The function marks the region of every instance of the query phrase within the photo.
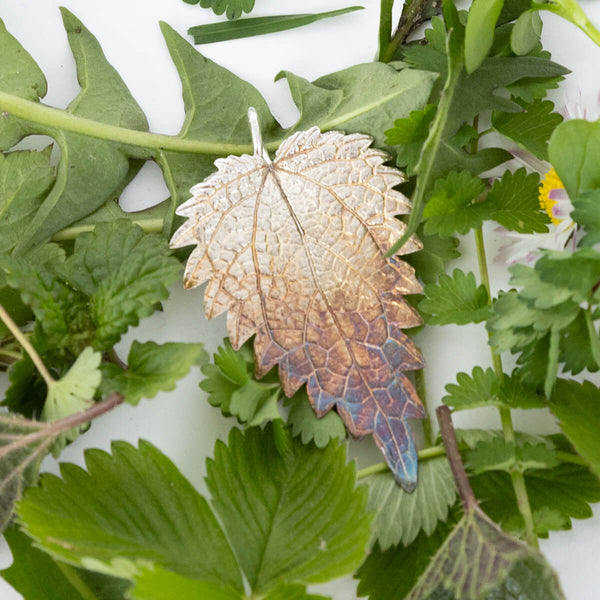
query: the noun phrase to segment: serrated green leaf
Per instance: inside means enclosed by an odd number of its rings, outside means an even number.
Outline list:
[[[465,67],[467,73],[471,73],[479,67],[488,54],[493,44],[495,27],[501,12],[505,0],[474,0],[469,11],[465,32]]]
[[[540,409],[546,407],[545,397],[538,393],[534,387],[528,385],[519,377],[518,372],[514,371],[510,376],[505,373],[499,390],[499,400],[505,405],[517,409]]]
[[[418,252],[405,256],[404,260],[414,267],[419,278],[426,284],[437,282],[439,276],[445,272],[445,266],[448,261],[458,258],[461,254],[458,250],[459,244],[459,240],[454,237],[441,237],[437,235],[426,235],[420,227],[417,231],[417,236],[421,241],[423,245],[423,249]]]
[[[477,474],[489,471],[509,471],[516,466],[523,472],[532,469],[552,468],[559,464],[555,451],[544,443],[515,445],[500,438],[494,438],[490,440],[478,442],[475,447],[467,452],[467,465],[470,471]]]
[[[419,310],[427,323],[436,325],[477,323],[486,319],[489,313],[488,294],[484,285],[477,285],[474,274],[470,272],[466,274],[459,269],[455,269],[452,276],[441,274],[436,284],[427,284],[424,288],[425,299],[419,303]]]
[[[570,380],[559,379],[556,384],[550,402],[550,408],[554,415],[559,419],[562,430],[577,451],[589,464],[592,471],[600,478],[600,446],[598,442],[598,429],[600,425],[600,390],[588,380],[581,383]]]
[[[564,371],[577,374],[586,369],[591,372],[598,371],[600,365],[597,363],[592,351],[590,341],[590,332],[585,312],[581,310],[577,317],[562,331],[560,361],[565,364],[563,366]]]
[[[285,454],[281,454],[276,447],[272,429],[268,426],[263,432],[254,427],[242,432],[233,428],[229,438],[229,446],[217,441],[214,459],[207,460],[207,484],[213,498],[213,504],[222,522],[251,588],[257,593],[266,593],[278,581],[306,583],[324,581],[350,572],[361,563],[369,536],[371,517],[366,513],[367,491],[364,487],[354,489],[354,467],[346,464],[344,447],[333,444],[321,451],[292,440]]]
[[[31,221],[26,235],[22,236],[17,247],[21,250],[47,239],[54,233],[89,214],[103,204],[131,178],[130,169],[139,169],[141,162],[132,163],[121,148],[113,143],[73,133],[54,127],[49,127],[23,122],[24,129],[28,134],[41,133],[53,136],[61,150],[61,158],[57,170],[56,182]],[[97,41],[76,17],[63,7],[61,11],[68,39],[76,62],[78,78],[81,85],[81,91],[67,110],[74,115],[95,119],[100,122],[147,131],[148,125],[144,115],[115,69],[107,61]]]
[[[447,384],[445,388],[447,395],[442,398],[442,402],[454,410],[468,410],[472,408],[497,405],[498,401],[499,386],[493,370],[490,367],[485,370],[478,366],[473,369],[471,376],[466,373],[458,373],[456,377],[458,384]]]
[[[32,545],[32,540],[15,527],[11,527],[4,532],[14,561],[10,567],[0,572],[1,577],[28,600],[84,600],[93,596],[99,600],[125,600],[125,591],[130,586],[128,581],[73,568],[63,565],[59,566],[50,556]]]
[[[45,194],[54,181],[54,170],[50,163],[50,152],[19,151],[0,155],[0,252],[7,252],[15,246],[26,232],[35,213],[39,207]]]
[[[505,534],[475,506],[465,512],[464,516],[440,548],[405,600],[432,600],[439,598],[474,600],[482,598],[491,598],[501,590],[513,590],[524,600],[565,600],[556,575],[540,553],[523,543]],[[543,595],[540,597],[540,582],[543,582]],[[503,594],[494,596],[502,598]]]
[[[346,436],[346,429],[339,415],[333,410],[322,417],[318,418],[309,400],[304,386],[290,399],[284,401],[290,408],[287,420],[288,425],[292,426],[292,435],[299,436],[303,444],[313,443],[319,448],[323,448],[333,440],[343,440]]]
[[[486,200],[496,206],[490,217],[506,229],[523,233],[539,233],[548,231],[547,225],[550,221],[546,213],[540,209],[539,198],[539,175],[535,173],[529,174],[522,168],[514,172],[506,171],[500,180],[496,180]]]
[[[127,363],[127,369],[123,370],[115,364],[105,364],[101,366],[102,374],[101,392],[105,395],[115,392],[121,393],[129,404],[136,404],[143,398],[152,398],[161,391],[169,391],[175,389],[176,382],[187,374],[192,366],[201,366],[208,362],[208,356],[202,344],[182,343],[173,343],[157,344],[153,342],[140,343],[135,340],[130,347]]]
[[[394,545],[401,543],[405,546],[412,544],[422,531],[427,536],[434,532],[440,523],[446,521],[449,509],[455,502],[457,497],[455,485],[447,458],[442,457],[420,462],[419,483],[414,493],[407,493],[396,483],[390,473],[384,473],[372,475],[365,479],[369,492],[368,508],[376,513],[372,530],[371,543],[377,542],[383,552]]]
[[[19,522],[40,547],[59,560],[115,576],[130,578],[150,562],[180,574],[218,584],[230,585],[241,592],[242,584],[235,558],[221,529],[207,503],[181,474],[169,459],[148,442],[140,441],[138,449],[124,442],[112,442],[112,456],[100,450],[87,450],[85,454],[87,471],[68,463],[61,464],[61,478],[46,473],[41,477],[39,487],[30,489],[19,505]]]
[[[485,189],[485,185],[479,177],[475,177],[466,172],[450,172],[445,179],[438,179],[423,212],[425,220],[424,230],[426,234],[437,234],[443,236],[447,236],[457,233],[465,234],[471,229],[480,227],[483,221],[490,217],[493,207],[486,202],[477,201],[478,197]]]
[[[251,18],[247,18],[231,22],[212,23],[204,25],[195,26],[188,29],[188,35],[192,36],[196,45],[257,36],[284,31],[311,24],[320,20],[338,16],[363,9],[365,7],[353,6],[341,9],[318,13],[291,14]]]
[[[572,300],[579,303],[584,299],[573,291],[543,280],[539,269],[519,264],[509,266],[509,271],[511,275],[510,283],[514,286],[520,288],[518,296],[535,309],[543,310],[556,308],[568,303]]]
[[[538,10],[527,10],[520,14],[515,23],[511,36],[511,48],[516,55],[525,55],[532,51],[539,43],[542,30],[542,23]]]
[[[305,587],[300,585],[281,585],[269,593],[265,598],[265,600],[331,600],[331,598],[319,595],[308,594]]]
[[[228,19],[237,19],[243,12],[250,13],[254,7],[255,0],[183,0],[189,4],[198,4],[204,8],[211,8],[215,14],[220,15],[226,12]]]

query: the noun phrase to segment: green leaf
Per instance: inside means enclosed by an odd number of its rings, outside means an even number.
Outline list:
[[[590,337],[590,330],[587,321],[586,312],[580,311],[577,317],[562,332],[560,361],[564,363],[563,370],[573,374],[577,374],[586,369],[591,372],[598,371],[600,365],[597,363],[591,348]]]
[[[375,512],[375,519],[372,531],[371,542],[377,542],[382,551],[400,543],[406,546],[412,544],[422,532],[428,536],[434,532],[440,523],[447,521],[449,508],[454,505],[457,497],[455,485],[446,456],[421,462],[419,469],[419,483],[414,493],[407,493],[396,483],[389,472],[372,475],[365,479],[369,492],[368,509]]]
[[[331,598],[318,595],[308,594],[305,587],[300,585],[281,585],[267,595],[264,600],[331,600]]]
[[[600,241],[600,190],[595,190],[585,193],[583,193],[572,201],[574,208],[570,215],[575,222],[583,226],[586,232],[585,236],[579,243],[580,246],[592,246]]]
[[[488,203],[478,201],[478,197],[485,189],[485,184],[479,177],[475,177],[466,172],[450,172],[445,179],[438,179],[423,212],[425,220],[424,232],[428,234],[437,234],[443,237],[456,233],[465,234],[471,229],[480,227],[483,221],[489,218],[493,207]]]
[[[54,170],[50,164],[50,151],[44,150],[43,152],[23,151],[0,154],[0,252],[7,252],[17,245],[21,237],[27,233],[30,223],[44,196],[54,181]]]
[[[110,577],[70,567],[56,562],[47,554],[34,547],[31,539],[14,527],[10,527],[4,534],[10,548],[13,559],[12,566],[0,572],[1,577],[28,600],[85,600],[92,597],[98,600],[124,600],[129,581]]]
[[[322,417],[318,419],[306,393],[306,388],[302,387],[291,399],[286,399],[285,403],[290,407],[287,422],[292,428],[292,435],[299,436],[303,444],[313,443],[319,448],[324,448],[331,440],[343,440],[346,436],[346,429],[339,415],[333,409]]]
[[[153,342],[140,343],[135,340],[131,346],[128,357],[127,369],[123,370],[115,364],[102,364],[102,379],[101,390],[104,395],[114,392],[120,392],[124,397],[127,403],[136,404],[143,398],[152,398],[161,391],[169,391],[175,389],[176,382],[187,374],[193,365],[201,366],[208,362],[208,356],[202,344],[182,343],[173,343],[157,344]]]
[[[102,357],[99,352],[94,352],[91,347],[87,347],[78,357],[67,373],[60,379],[48,385],[48,391],[41,418],[49,423],[87,409],[93,404],[95,394],[101,380],[101,372],[99,368]],[[67,443],[72,441],[80,434],[80,429],[75,429],[61,435],[54,450],[56,457]]]
[[[551,412],[559,419],[562,430],[579,454],[588,461],[591,470],[600,478],[600,447],[598,443],[598,429],[600,425],[600,390],[588,380],[581,383],[570,380],[558,379],[550,401]]]
[[[487,201],[493,204],[496,208],[492,213],[491,218],[510,231],[516,231],[520,233],[540,233],[548,231],[547,225],[550,221],[546,213],[540,209],[539,198],[539,175],[535,173],[527,174],[526,169],[522,168],[514,172],[506,171],[500,179],[495,181],[493,186],[487,197]]]
[[[124,442],[112,442],[112,456],[100,450],[86,450],[85,455],[87,471],[68,463],[61,465],[61,478],[48,474],[41,476],[39,487],[30,489],[19,505],[19,521],[36,543],[56,559],[115,576],[130,578],[143,567],[153,563],[180,574],[218,584],[230,585],[241,592],[242,584],[235,558],[221,529],[207,503],[181,474],[169,459],[148,442],[140,441],[138,449]]]
[[[437,235],[427,235],[423,231],[421,226],[417,231],[417,236],[421,241],[423,245],[423,249],[418,252],[405,256],[404,260],[414,267],[420,280],[427,284],[437,282],[439,276],[445,272],[445,266],[448,261],[458,258],[461,252],[458,251],[459,241],[456,237],[441,237]]]
[[[470,272],[466,274],[459,269],[455,269],[451,276],[442,274],[436,284],[427,284],[424,288],[425,299],[420,302],[419,310],[427,323],[436,325],[477,323],[486,319],[489,313],[488,294],[484,285],[477,285],[474,274]]]
[[[234,588],[196,579],[187,578],[177,573],[158,567],[151,569],[142,569],[134,578],[135,585],[129,593],[129,597],[133,600],[186,600],[195,598],[205,600],[241,600],[245,598],[240,591]]]
[[[542,21],[537,10],[527,10],[520,14],[516,21],[511,34],[511,48],[516,55],[525,55],[530,53],[539,44],[542,30]]]
[[[600,123],[580,120],[569,120],[558,126],[552,135],[549,145],[549,154],[550,160],[565,187],[570,198],[575,199],[583,192],[600,188],[600,173],[597,167],[600,160]]]
[[[355,575],[359,579],[358,596],[368,595],[371,600],[403,600],[412,588],[450,532],[450,523],[439,523],[437,529],[428,537],[422,530],[413,542],[406,546],[400,545],[383,551],[376,545]],[[452,524],[454,519],[449,519]]]
[[[311,83],[304,79],[287,71],[281,72],[276,79],[286,78],[294,101],[300,112],[299,120],[284,134],[289,135],[296,131],[301,131],[316,125],[323,131],[334,129],[371,135],[377,147],[390,150],[385,141],[385,133],[389,128],[391,114],[395,118],[408,117],[413,111],[422,109],[428,100],[435,77],[433,74],[409,69],[396,70],[389,65],[375,62],[356,65],[322,77]]]
[[[469,11],[465,32],[465,67],[467,73],[471,73],[479,67],[488,54],[493,44],[495,27],[504,4],[504,0],[474,0]]]
[[[532,469],[551,468],[559,464],[555,451],[545,443],[516,445],[498,437],[490,440],[478,442],[475,447],[467,452],[467,466],[470,471],[477,474],[488,471],[509,471],[516,466],[523,472]]]
[[[215,14],[220,15],[226,12],[228,19],[237,19],[243,12],[250,13],[254,7],[255,0],[183,0],[189,4],[198,4],[204,8],[211,8]]]
[[[556,575],[540,553],[523,543],[505,534],[476,507],[467,510],[460,522],[446,539],[405,600],[433,600],[437,598],[504,598],[509,590],[515,593],[515,597],[525,600],[564,600]],[[488,595],[493,589],[497,593]]]
[[[255,593],[266,593],[278,581],[307,583],[324,581],[351,572],[362,562],[370,531],[371,516],[366,512],[367,490],[363,487],[355,489],[354,465],[346,465],[345,448],[332,443],[322,451],[292,440],[284,454],[278,452],[272,429],[269,425],[264,431],[252,427],[243,433],[236,429],[231,430],[228,447],[220,441],[216,444],[214,460],[207,460],[207,484],[213,498],[213,505],[219,516],[249,584]]]
[[[194,44],[203,44],[250,37],[283,31],[311,24],[320,20],[364,9],[364,7],[354,6],[341,9],[318,13],[292,14],[252,18],[248,18],[240,20],[195,26],[188,29],[188,34],[194,38]]]
[[[54,185],[31,221],[27,234],[20,239],[18,248],[22,250],[34,243],[38,243],[47,239],[54,233],[91,213],[121,189],[132,176],[130,169],[137,169],[142,165],[139,161],[134,164],[116,144],[50,127],[24,122],[23,126],[28,134],[41,133],[52,136],[60,146],[61,156]],[[144,115],[114,68],[108,64],[97,41],[78,19],[67,10],[62,8],[63,21],[76,64],[81,91],[67,109],[69,113],[82,117],[91,118],[103,123],[147,131],[148,125]]]
[[[28,100],[37,101],[47,94],[47,83],[44,75],[32,57],[6,29],[4,24],[0,18],[0,55],[3,59],[0,65],[0,90],[7,92]],[[2,114],[2,126],[0,130],[0,150],[9,149],[19,141],[25,134],[22,124],[19,120],[12,116]]]

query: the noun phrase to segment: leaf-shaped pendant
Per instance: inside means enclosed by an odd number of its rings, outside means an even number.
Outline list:
[[[417,481],[417,455],[408,419],[424,417],[424,410],[413,387],[403,371],[423,368],[422,357],[410,338],[400,329],[419,325],[422,320],[402,296],[422,291],[410,265],[384,255],[406,228],[394,215],[410,212],[410,202],[392,187],[405,180],[399,171],[382,165],[387,155],[369,147],[373,138],[360,134],[346,135],[335,131],[321,133],[317,127],[293,134],[281,144],[272,162],[263,146],[256,112],[250,108],[249,116],[254,142],[254,155],[232,156],[214,162],[218,170],[192,189],[193,197],[178,207],[177,214],[188,218],[171,239],[172,248],[196,244],[185,268],[184,283],[189,289],[209,280],[204,296],[207,319],[228,310],[227,327],[233,348],[237,348],[252,335],[256,335],[254,347],[259,378],[278,363],[284,392],[290,397],[305,382],[310,399],[319,417],[335,407],[354,437],[372,434],[400,484],[411,492]],[[412,237],[399,252],[403,254],[419,250],[420,242]]]

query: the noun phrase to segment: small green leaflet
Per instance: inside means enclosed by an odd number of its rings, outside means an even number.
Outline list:
[[[195,343],[173,343],[157,344],[153,342],[142,343],[135,341],[131,345],[127,362],[127,367],[124,371],[116,365],[109,363],[102,365],[102,382],[100,390],[104,394],[115,392],[121,393],[128,404],[136,404],[143,398],[152,398],[161,391],[169,391],[175,389],[176,382],[187,374],[192,366],[202,366],[208,362],[208,355],[201,344]]]
[[[19,522],[40,547],[56,559],[99,572],[135,580],[141,593],[133,598],[149,598],[147,577],[156,578],[156,586],[175,585],[175,589],[204,590],[217,600],[243,598],[242,571],[254,594],[283,600],[286,591],[302,600],[320,600],[303,594],[303,584],[328,580],[351,572],[362,562],[369,536],[371,517],[366,511],[367,493],[365,487],[355,488],[355,466],[346,464],[345,447],[333,443],[323,450],[305,446],[288,437],[283,446],[277,446],[273,427],[252,428],[243,433],[236,429],[231,432],[228,446],[217,441],[214,460],[208,460],[208,483],[215,513],[166,457],[148,442],[141,441],[138,449],[124,442],[113,442],[111,455],[98,450],[85,451],[87,471],[70,464],[61,464],[61,478],[44,474],[38,488],[31,488],[19,507]],[[128,517],[138,515],[137,525],[132,528]],[[284,429],[278,435],[289,436]]]
[[[437,283],[427,284],[424,288],[425,299],[420,302],[419,309],[426,323],[436,325],[477,323],[485,320],[489,314],[489,303],[487,289],[481,284],[477,285],[474,274],[470,272],[466,274],[459,269],[455,269],[451,276],[442,274],[439,278]]]
[[[554,450],[544,443],[516,445],[499,438],[495,438],[488,441],[479,441],[474,448],[468,451],[466,455],[467,467],[470,471],[476,474],[488,471],[505,471],[510,472],[516,465],[522,472],[532,469],[552,468],[558,465],[559,461]]]
[[[125,600],[125,592],[129,586],[128,581],[74,568],[64,564],[59,565],[47,554],[34,547],[31,539],[16,528],[12,527],[3,532],[9,545],[13,559],[12,566],[0,572],[0,576],[27,600],[85,600],[92,597],[98,600]]]
[[[311,24],[320,20],[337,16],[364,9],[360,6],[352,6],[347,8],[319,13],[293,14],[251,18],[196,26],[188,28],[188,34],[194,38],[194,44],[204,44],[249,37],[279,32]]]
[[[600,390],[588,380],[581,383],[570,380],[558,379],[550,403],[551,412],[559,419],[562,430],[577,451],[589,464],[592,471],[600,478],[600,446],[598,442],[598,432],[600,425]]]
[[[586,234],[579,242],[579,246],[592,246],[600,241],[600,189],[584,193],[572,201],[574,208],[570,215],[573,220],[584,227]]]
[[[220,15],[226,12],[228,19],[236,19],[244,12],[248,13],[252,11],[255,4],[255,0],[182,0],[188,4],[199,4],[200,7],[212,9],[215,14]]]
[[[534,50],[540,41],[542,29],[542,21],[537,10],[527,10],[520,14],[513,28],[511,35],[511,48],[516,55],[525,55]]]
[[[421,241],[423,245],[423,249],[418,252],[405,256],[403,259],[414,267],[419,278],[424,284],[436,283],[440,275],[445,273],[446,269],[445,265],[449,261],[458,258],[461,252],[458,251],[459,241],[456,237],[441,237],[437,235],[425,235],[421,225],[417,231],[417,236]]]
[[[494,39],[495,28],[505,0],[473,0],[468,16],[465,31],[465,70],[469,74],[476,70],[481,64],[488,54],[492,46]]]
[[[419,483],[414,493],[406,493],[395,481],[390,472],[372,475],[365,479],[369,489],[369,498],[368,509],[375,512],[375,519],[372,531],[371,543],[377,542],[382,551],[400,543],[407,547],[422,533],[427,536],[432,534],[441,522],[447,521],[449,508],[457,501],[456,489],[446,456],[420,462]]]

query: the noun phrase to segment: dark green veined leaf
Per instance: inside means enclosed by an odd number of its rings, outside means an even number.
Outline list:
[[[287,30],[311,24],[320,20],[337,16],[363,9],[365,7],[353,6],[347,8],[319,13],[292,14],[252,18],[195,26],[188,29],[188,34],[192,36],[195,44],[204,44],[268,34]]]
[[[420,226],[417,232],[417,236],[421,241],[423,245],[423,249],[413,254],[404,256],[404,259],[415,268],[417,276],[424,284],[435,283],[440,275],[445,273],[445,266],[448,261],[458,258],[461,252],[458,251],[459,241],[456,237],[447,237],[443,238],[437,235],[426,235]]]
[[[425,299],[420,302],[419,310],[427,323],[436,325],[477,323],[486,319],[489,314],[488,294],[484,285],[477,285],[474,274],[470,272],[466,274],[459,269],[455,269],[451,276],[443,274],[439,277],[438,282],[434,284],[427,284],[424,289]]]
[[[600,240],[600,190],[595,190],[581,194],[572,201],[574,208],[570,215],[575,222],[583,226],[586,232],[585,236],[579,243],[580,246],[592,246]]]
[[[169,391],[175,389],[176,382],[187,374],[192,366],[202,366],[208,362],[208,355],[201,344],[183,343],[173,343],[157,344],[153,342],[140,343],[135,340],[131,346],[128,357],[126,371],[113,364],[105,364],[101,365],[102,375],[101,391],[104,395],[115,391],[122,394],[127,403],[136,404],[143,398],[152,398],[161,391]]]
[[[511,36],[511,48],[516,55],[525,55],[532,51],[539,43],[542,30],[542,23],[538,10],[527,10],[520,14],[514,26]]]
[[[420,462],[419,475],[419,483],[415,491],[409,494],[400,487],[389,472],[372,475],[365,479],[369,492],[368,508],[376,513],[372,532],[371,542],[377,542],[382,551],[400,543],[406,546],[410,545],[422,532],[426,535],[431,535],[440,523],[447,521],[449,508],[456,502],[456,489],[446,456]]]
[[[554,389],[550,403],[550,407],[554,415],[559,419],[562,430],[577,451],[589,464],[592,471],[600,478],[600,446],[598,442],[598,430],[600,426],[600,390],[589,381],[580,382],[559,379]]]
[[[465,67],[467,73],[471,73],[479,67],[488,54],[492,46],[494,38],[494,31],[505,0],[474,0],[469,11],[465,32]]]
[[[99,600],[125,600],[125,593],[130,584],[127,580],[115,578],[57,563],[47,554],[34,547],[31,539],[14,527],[10,527],[4,534],[11,551],[13,562],[9,568],[0,572],[1,577],[28,600],[83,600],[93,597]]]
[[[371,516],[366,512],[367,490],[363,487],[354,490],[354,466],[345,464],[345,448],[332,443],[322,451],[290,440],[287,453],[279,453],[270,426],[262,432],[254,427],[242,433],[235,428],[231,432],[228,446],[217,441],[214,459],[207,461],[207,484],[213,498],[213,505],[222,522],[251,588],[257,593],[266,593],[278,581],[306,583],[324,581],[350,572],[361,563],[370,532]]]

